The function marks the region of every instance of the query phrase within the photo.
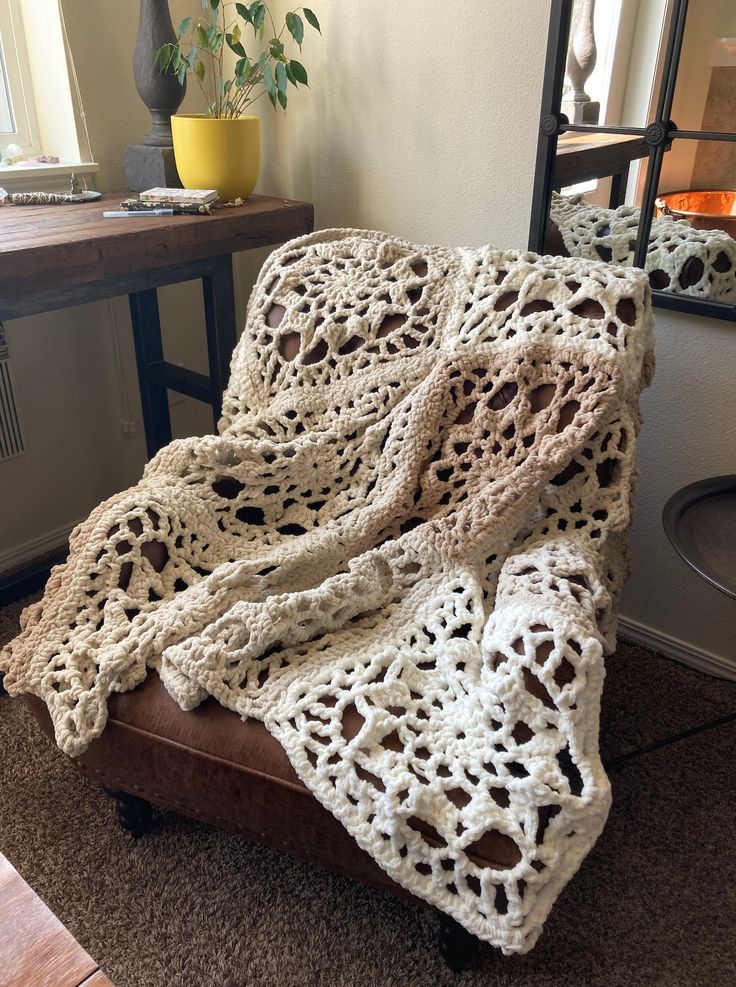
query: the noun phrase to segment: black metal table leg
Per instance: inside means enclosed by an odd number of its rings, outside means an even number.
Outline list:
[[[222,395],[229,377],[230,362],[236,342],[236,328],[235,305],[232,259],[231,255],[224,255],[216,259],[215,269],[203,277],[203,285],[211,394],[214,422],[216,427],[221,413]]]
[[[626,189],[628,182],[630,167],[626,166],[624,170],[612,176],[611,187],[609,201],[609,208],[614,209],[624,204]]]
[[[155,288],[130,293],[129,300],[147,450],[149,458],[171,441],[172,434],[166,385],[150,378],[149,369],[155,365],[160,366],[163,362],[163,350],[157,292]]]

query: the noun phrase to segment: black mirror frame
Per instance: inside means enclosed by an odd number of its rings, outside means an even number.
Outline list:
[[[662,76],[657,97],[655,118],[645,128],[571,124],[561,110],[568,37],[574,0],[551,0],[550,16],[529,239],[529,250],[544,254],[547,223],[550,209],[558,136],[566,132],[608,133],[644,137],[649,147],[648,168],[633,264],[643,269],[647,251],[650,231],[664,155],[673,140],[707,140],[736,142],[736,133],[725,133],[679,130],[671,117],[678,68],[687,17],[689,0],[674,0]],[[652,297],[654,306],[736,322],[736,305],[672,292],[653,290]]]

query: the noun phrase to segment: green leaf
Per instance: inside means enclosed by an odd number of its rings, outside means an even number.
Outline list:
[[[287,97],[285,92],[279,90],[277,94],[278,101],[285,111],[287,107]]]
[[[178,39],[181,39],[183,35],[187,33],[190,29],[193,21],[193,17],[186,17],[181,23],[179,27],[178,34]]]
[[[288,87],[288,77],[286,73],[284,64],[281,62],[277,62],[275,72],[276,83],[280,94],[285,93]]]
[[[290,63],[286,63],[284,67],[287,77],[289,81],[292,85],[297,86],[297,81],[294,76],[290,67]]]
[[[165,44],[159,48],[156,54],[154,62],[155,65],[161,73],[167,70],[170,59],[169,45]]]
[[[312,10],[305,7],[303,10],[304,15],[309,24],[314,28],[321,34],[321,28],[318,20],[316,16]]]
[[[235,67],[236,81],[241,88],[251,73],[252,69],[247,56],[238,60]]]
[[[258,1],[250,6],[253,27],[256,32],[260,31],[264,22],[266,14],[266,9],[265,5],[257,0]]]
[[[271,55],[274,59],[279,60],[284,56],[284,44],[277,38],[272,38],[270,42],[269,48]]]
[[[204,63],[199,59],[197,59],[194,70],[197,77],[202,81],[205,79],[206,69]]]
[[[235,41],[232,34],[228,33],[226,36],[226,41],[230,49],[242,58],[246,56],[246,52],[243,46],[239,41]]]
[[[266,63],[263,67],[263,77],[264,85],[269,96],[272,97],[272,103],[275,98],[277,90],[277,87],[272,68],[270,64]]]
[[[196,28],[196,33],[199,39],[200,45],[204,50],[209,51],[210,49],[209,44],[209,40],[208,36],[207,31],[203,25],[198,24]]]
[[[297,82],[308,86],[308,78],[307,71],[301,63],[295,60],[291,60],[289,63],[290,70]]]
[[[207,30],[207,35],[209,43],[209,49],[213,54],[217,54],[221,49],[223,41],[223,34],[219,31],[215,25],[211,25]]]
[[[220,5],[220,0],[210,0],[210,6],[213,11],[216,11]]]
[[[302,18],[297,14],[293,12],[286,13],[286,24],[287,28],[297,44],[301,47],[304,36],[304,24]]]
[[[248,23],[252,25],[253,23],[250,11],[245,4],[241,3],[235,3],[237,13]]]
[[[183,85],[186,77],[187,67],[187,63],[183,61],[178,70],[177,75],[178,80],[181,86]]]

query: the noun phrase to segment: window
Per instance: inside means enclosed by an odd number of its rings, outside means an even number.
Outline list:
[[[10,143],[20,145],[24,160],[11,165],[0,165],[0,185],[8,191],[63,191],[68,189],[71,175],[75,174],[86,183],[99,170],[91,152],[82,103],[66,32],[60,0],[0,0],[0,157]],[[46,162],[33,161],[40,155],[48,156]]]
[[[12,133],[15,128],[14,119],[11,106],[9,88],[7,80],[7,71],[5,67],[2,50],[0,47],[0,133],[7,134]]]
[[[17,143],[27,155],[40,152],[32,94],[30,68],[23,34],[20,9],[17,0],[0,0],[0,148],[4,149],[10,143]]]

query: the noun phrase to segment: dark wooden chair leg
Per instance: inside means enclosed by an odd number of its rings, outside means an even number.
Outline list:
[[[153,819],[153,809],[150,803],[143,799],[118,790],[113,790],[105,787],[105,791],[114,799],[116,803],[118,820],[122,828],[137,839],[149,832],[151,828]]]
[[[438,945],[440,953],[447,964],[454,972],[462,972],[476,957],[480,949],[480,940],[469,932],[453,918],[441,912],[439,923]]]

